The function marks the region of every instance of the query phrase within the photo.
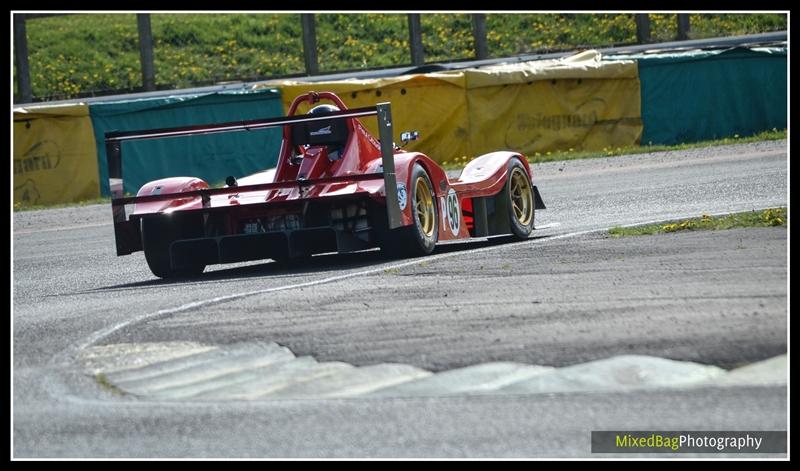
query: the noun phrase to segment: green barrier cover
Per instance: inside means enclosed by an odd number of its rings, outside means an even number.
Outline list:
[[[229,174],[238,177],[275,166],[281,141],[281,128],[263,130],[126,142],[122,147],[124,189],[126,193],[135,194],[141,186],[150,181],[171,176],[193,176],[201,178],[212,185],[222,183]],[[110,131],[129,131],[226,122],[283,116],[283,111],[279,91],[275,89],[254,90],[178,96],[92,104],[89,109],[94,129],[102,195],[110,196],[104,134]]]
[[[669,145],[738,136],[747,136],[775,128],[784,130],[787,126],[788,86],[787,77],[787,49],[783,47],[765,48],[736,48],[724,50],[700,50],[666,54],[647,54],[604,56],[608,60],[633,59],[638,61],[641,89],[642,117],[644,126],[641,143]]]

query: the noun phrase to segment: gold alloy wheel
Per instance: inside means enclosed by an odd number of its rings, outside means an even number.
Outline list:
[[[515,219],[523,226],[529,226],[533,213],[533,198],[531,185],[526,173],[521,168],[513,168],[511,176],[510,193],[510,197],[513,208]]]
[[[422,176],[417,178],[415,185],[415,196],[414,200],[416,216],[422,231],[426,237],[433,237],[435,225],[435,212],[432,194],[431,190],[428,185],[427,180]]]

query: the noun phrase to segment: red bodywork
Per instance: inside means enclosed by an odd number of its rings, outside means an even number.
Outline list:
[[[168,214],[194,214],[204,219],[205,230],[190,239],[198,240],[257,233],[303,230],[308,227],[333,227],[335,231],[352,232],[354,244],[344,243],[337,232],[337,244],[320,243],[320,247],[299,250],[290,243],[289,252],[351,251],[377,246],[375,239],[368,231],[382,220],[373,214],[384,210],[387,205],[381,143],[373,137],[356,117],[339,118],[346,126],[347,139],[339,146],[340,158],[331,160],[331,145],[296,145],[293,139],[293,124],[283,124],[283,139],[276,167],[238,179],[235,186],[212,190],[205,181],[191,177],[171,177],[147,183],[138,192],[136,198],[115,198],[115,220],[119,226],[117,233],[118,254],[123,254],[142,249],[136,240],[140,219]],[[475,220],[478,203],[500,193],[506,184],[510,160],[517,159],[531,180],[532,174],[526,158],[520,153],[504,151],[485,154],[470,161],[457,179],[451,181],[441,167],[430,158],[420,152],[407,152],[393,145],[394,173],[399,191],[409,199],[410,175],[416,163],[424,168],[432,184],[436,202],[439,241],[494,235],[503,231]],[[299,96],[293,101],[287,115],[294,117],[301,102],[315,103],[323,99],[330,100],[343,111],[348,109],[337,95],[327,92],[311,92]],[[414,224],[411,204],[400,204],[399,226]],[[207,264],[268,257],[263,252],[254,257],[243,256],[208,258]],[[120,217],[120,207],[126,203],[135,203],[130,220]],[[366,225],[356,221],[352,227],[346,224],[353,222],[347,216],[366,217]],[[315,211],[323,215],[311,223],[308,214]],[[336,222],[340,210],[344,223]],[[156,137],[167,134],[169,130],[162,130]],[[209,247],[197,241],[195,247]],[[310,124],[320,126],[325,121]]]

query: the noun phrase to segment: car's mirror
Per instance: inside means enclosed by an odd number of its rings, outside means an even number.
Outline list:
[[[411,141],[420,139],[419,138],[419,132],[417,131],[406,131],[401,133],[400,139],[405,143]]]

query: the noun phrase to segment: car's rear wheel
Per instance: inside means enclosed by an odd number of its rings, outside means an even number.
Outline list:
[[[179,268],[173,268],[170,257],[170,245],[173,241],[185,238],[189,238],[197,235],[188,234],[193,228],[184,225],[189,221],[183,221],[178,215],[170,216],[144,217],[141,221],[142,246],[149,267],[154,275],[161,278],[173,278],[195,276],[203,272],[206,264],[193,263],[187,260],[178,261]]]
[[[421,165],[415,164],[411,176],[411,185],[408,198],[413,220],[412,224],[388,232],[381,242],[381,250],[393,256],[410,257],[430,254],[434,250],[438,237],[438,223],[436,201],[430,178]]]
[[[508,207],[509,224],[513,235],[520,239],[527,239],[532,231],[534,226],[535,207],[534,200],[534,195],[530,179],[522,164],[517,159],[513,159],[509,165],[509,175],[504,192]]]

